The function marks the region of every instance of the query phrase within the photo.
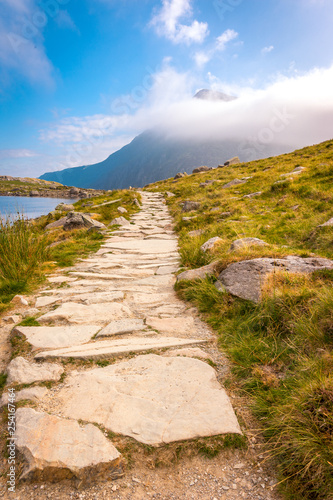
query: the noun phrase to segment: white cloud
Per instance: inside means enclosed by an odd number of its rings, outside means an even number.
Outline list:
[[[266,54],[272,52],[274,50],[274,46],[272,45],[265,47],[261,50],[262,54]]]
[[[215,42],[214,46],[206,50],[199,51],[194,54],[194,59],[198,67],[201,68],[208,62],[212,59],[217,52],[222,52],[226,50],[228,43],[238,37],[238,33],[232,29],[228,29],[218,37]]]
[[[9,158],[26,158],[39,156],[39,154],[38,153],[28,149],[0,149],[0,159]]]
[[[147,91],[146,98],[135,108],[128,107],[125,113],[118,115],[98,115],[82,117],[70,117],[60,120],[56,125],[40,132],[42,140],[62,146],[76,153],[71,155],[62,153],[61,168],[87,164],[104,159],[113,152],[109,147],[124,144],[123,140],[129,140],[139,133],[150,128],[160,128],[166,135],[182,138],[246,141],[256,143],[282,144],[288,146],[289,150],[330,139],[333,135],[333,98],[331,90],[333,86],[333,67],[321,69],[314,69],[306,74],[289,77],[278,77],[275,82],[263,89],[251,88],[250,83],[245,87],[229,88],[217,80],[213,75],[209,77],[216,90],[222,89],[240,97],[236,100],[226,103],[217,101],[211,102],[192,99],[191,89],[204,87],[203,82],[195,80],[191,74],[178,72],[167,64],[155,75],[152,88]]]
[[[190,24],[183,24],[179,21],[184,17],[191,18],[193,13],[192,14],[191,0],[162,0],[162,7],[156,15],[151,20],[150,25],[155,27],[156,32],[161,36],[163,36],[175,43],[183,43],[187,44],[196,43],[202,43],[209,33],[208,24],[206,23],[195,20]]]
[[[38,21],[42,24],[47,22],[47,18],[46,14],[39,10],[34,0],[3,0],[3,5],[0,16],[0,61],[2,68],[2,80],[10,80],[8,75],[17,74],[21,75],[31,82],[50,85],[52,82],[52,65],[45,53],[42,28],[37,27]]]
[[[70,16],[67,10],[60,10],[58,15],[56,17],[56,22],[59,27],[63,29],[69,29],[79,34],[79,30]]]

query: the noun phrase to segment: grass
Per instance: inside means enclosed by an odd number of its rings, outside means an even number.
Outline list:
[[[181,283],[176,287],[181,297],[194,303],[208,323],[216,330],[220,347],[229,357],[232,368],[229,383],[240,394],[248,397],[266,440],[266,455],[276,459],[280,476],[280,489],[288,499],[333,500],[333,271],[329,270],[307,275],[276,273],[267,280],[262,292],[263,299],[258,305],[217,291],[214,285],[215,278]],[[333,216],[333,140],[289,154],[188,176],[175,182],[171,179],[151,185],[148,190],[173,192],[176,197],[168,198],[167,202],[176,222],[182,263],[185,269],[192,269],[218,260],[218,272],[234,262],[261,257],[283,257],[287,255],[333,257],[333,227],[318,227]],[[232,241],[246,237],[262,238],[269,246],[244,248],[233,252],[229,251]],[[186,200],[200,201],[200,209],[192,213],[182,213],[180,204]],[[219,235],[221,242],[210,252],[204,253],[199,249],[206,240]],[[247,183],[226,189],[222,186],[234,179],[251,176]],[[291,178],[282,176],[290,172],[297,166],[305,167],[304,172]],[[209,179],[216,179],[215,183],[203,189],[199,184]],[[196,229],[204,230],[202,235],[191,237],[188,233]],[[249,199],[242,196],[259,191],[263,192],[260,196]],[[182,216],[197,216],[189,221],[184,221]]]

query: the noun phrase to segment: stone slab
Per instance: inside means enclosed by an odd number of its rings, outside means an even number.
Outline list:
[[[195,333],[195,324],[192,316],[181,316],[175,318],[173,317],[169,318],[147,317],[146,320],[146,324],[152,328],[162,333],[171,334],[178,334],[182,333],[191,334]]]
[[[64,415],[101,424],[113,432],[129,436],[143,443],[155,446],[176,441],[232,433],[241,434],[241,430],[227,394],[217,381],[215,370],[206,363],[198,360],[182,357],[174,357],[168,358],[151,354],[138,357],[106,367],[78,373],[72,372],[67,381],[66,387],[60,390],[56,397],[61,406]]]
[[[6,372],[8,376],[7,379],[7,385],[20,384],[30,384],[35,382],[52,381],[59,381],[62,374],[63,374],[64,370],[62,366],[56,363],[51,363],[39,364],[27,361],[24,357],[16,357],[11,361],[7,367]]]
[[[170,241],[158,240],[150,239],[152,240],[142,240],[134,239],[132,240],[128,240],[124,242],[120,242],[116,243],[108,242],[104,245],[105,248],[112,249],[116,249],[126,251],[130,251],[134,253],[145,254],[156,254],[173,252],[177,251],[177,240]]]
[[[111,321],[131,317],[132,314],[129,308],[119,303],[114,302],[88,305],[70,302],[63,304],[57,309],[38,318],[38,321],[42,324],[51,324],[55,323],[62,324],[90,324],[105,325]]]
[[[186,348],[182,349],[175,349],[168,351],[164,354],[164,356],[171,357],[178,356],[182,356],[194,358],[209,359],[211,359],[211,356],[201,349],[199,348]]]
[[[35,360],[50,359],[66,359],[70,358],[79,359],[92,359],[96,360],[125,355],[134,352],[141,352],[154,349],[161,349],[173,347],[180,347],[186,345],[195,345],[207,342],[207,340],[199,339],[176,338],[159,336],[159,337],[120,339],[109,341],[103,341],[93,342],[80,346],[76,346],[68,348],[39,352],[35,356]]]
[[[25,456],[26,463],[20,478],[26,480],[37,480],[57,482],[61,480],[74,478],[88,485],[92,482],[99,480],[114,479],[123,475],[123,465],[120,453],[95,425],[89,424],[81,426],[75,421],[64,419],[44,413],[38,412],[31,408],[18,408],[16,415],[16,449]]]
[[[22,389],[22,390],[15,393],[15,402],[21,401],[24,400],[29,400],[35,402],[39,401],[41,399],[48,393],[48,389],[45,387],[34,386],[36,387],[31,387]],[[0,406],[3,406],[8,404],[8,393],[4,392],[2,396],[0,402]]]
[[[51,349],[71,346],[83,344],[87,342],[101,329],[101,325],[81,325],[79,326],[63,326],[47,327],[43,326],[37,327],[26,327],[18,326],[14,328],[15,333],[24,335],[29,343],[35,348],[40,348],[44,349],[51,348]]]
[[[112,322],[104,328],[98,333],[97,337],[106,337],[115,335],[119,335],[128,333],[132,333],[136,331],[141,331],[147,328],[142,319],[126,319],[124,320],[120,320]]]

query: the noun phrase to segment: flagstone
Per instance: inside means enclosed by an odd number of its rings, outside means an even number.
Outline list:
[[[38,320],[41,324],[50,324],[54,323],[63,324],[92,324],[105,325],[113,320],[131,317],[132,315],[130,309],[122,304],[114,302],[86,305],[77,303],[69,302],[61,305],[59,308],[40,317]]]
[[[16,326],[14,332],[25,336],[30,344],[35,348],[54,348],[67,347],[86,343],[101,329],[101,325],[81,325],[79,326],[74,326],[32,327]]]

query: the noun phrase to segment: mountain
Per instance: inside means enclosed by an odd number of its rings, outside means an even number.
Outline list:
[[[190,174],[194,168],[204,165],[215,167],[232,157],[237,156],[243,161],[277,155],[289,151],[287,146],[266,145],[258,152],[245,147],[242,140],[211,140],[183,139],[172,137],[168,137],[164,131],[155,129],[146,131],[134,138],[132,142],[112,154],[105,160],[96,164],[64,169],[60,171],[45,173],[39,179],[56,181],[66,185],[75,186],[82,188],[107,189],[113,189],[133,187],[141,187],[149,183],[174,176],[177,172],[184,171]],[[236,98],[219,92],[203,89],[193,96],[197,99],[214,101],[219,100],[227,102]]]

